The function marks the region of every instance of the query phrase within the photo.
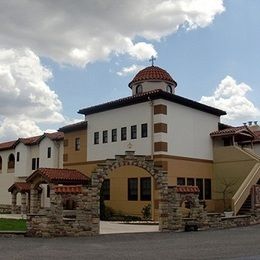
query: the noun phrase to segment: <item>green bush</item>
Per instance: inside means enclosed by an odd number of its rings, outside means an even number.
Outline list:
[[[147,204],[149,205],[144,206],[141,213],[142,213],[143,219],[147,221],[147,220],[151,220],[151,204]]]

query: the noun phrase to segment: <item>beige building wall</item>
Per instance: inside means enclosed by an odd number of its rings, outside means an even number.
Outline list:
[[[152,206],[152,212],[154,216],[154,204],[152,203],[154,195],[154,190],[153,186],[154,181],[152,176],[145,170],[141,168],[132,166],[124,166],[114,170],[113,172],[109,174],[110,184],[110,200],[105,201],[105,204],[110,207],[117,211],[127,215],[139,216],[142,217],[142,209],[149,204]],[[152,189],[152,195],[151,193],[152,201],[141,201],[140,194],[140,177],[151,177]],[[128,201],[128,178],[138,178],[138,200],[132,201]]]
[[[235,146],[227,146],[223,147],[218,147],[214,148],[214,165],[213,188],[213,197],[215,205],[215,211],[222,212],[224,209],[223,190],[229,186],[229,191],[226,202],[230,206],[230,201],[233,196],[252,169],[257,161],[252,157],[241,149]]]

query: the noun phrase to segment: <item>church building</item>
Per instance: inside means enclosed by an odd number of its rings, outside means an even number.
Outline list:
[[[128,86],[132,90],[132,95],[127,97],[94,106],[81,109],[77,112],[85,116],[85,121],[63,127],[58,130],[64,132],[64,168],[75,168],[89,176],[98,164],[119,155],[123,155],[127,151],[134,151],[136,155],[144,155],[152,159],[155,165],[161,166],[168,176],[168,186],[179,185],[185,185],[198,186],[200,190],[199,198],[205,201],[208,211],[214,211],[213,192],[214,169],[213,142],[210,134],[219,130],[220,116],[227,114],[223,111],[174,94],[178,84],[165,69],[152,65],[138,72]],[[143,208],[149,204],[151,205],[153,218],[156,219],[158,214],[158,191],[155,183],[151,175],[141,168],[130,166],[123,166],[112,172],[103,184],[104,196],[106,205],[125,214],[140,216]]]

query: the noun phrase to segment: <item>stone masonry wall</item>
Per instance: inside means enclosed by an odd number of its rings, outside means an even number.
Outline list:
[[[81,194],[66,195],[60,194],[55,194],[53,190],[51,190],[50,201],[50,208],[39,211],[37,214],[28,214],[27,223],[27,236],[46,237],[69,236],[90,236],[98,233],[99,227],[98,229],[99,223],[92,220],[95,219],[92,215],[92,190],[90,189],[84,188]],[[75,218],[68,218],[64,217],[63,201],[69,198],[72,198],[76,204],[75,214]]]

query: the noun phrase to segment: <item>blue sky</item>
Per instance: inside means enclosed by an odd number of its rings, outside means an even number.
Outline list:
[[[249,120],[260,120],[259,104],[260,92],[259,88],[260,82],[260,17],[258,13],[260,9],[260,1],[254,0],[216,0],[208,1],[202,0],[150,1],[144,0],[139,3],[139,8],[128,1],[116,10],[112,8],[116,1],[108,1],[104,4],[93,2],[89,16],[85,13],[89,6],[79,2],[79,7],[71,7],[69,1],[59,1],[53,5],[52,0],[34,6],[30,11],[24,3],[16,5],[17,11],[11,11],[15,1],[2,1],[10,19],[15,16],[16,22],[12,21],[5,25],[0,26],[0,69],[0,103],[0,140],[6,140],[21,135],[26,136],[36,134],[47,129],[56,129],[77,119],[84,119],[76,112],[82,108],[126,96],[131,95],[128,85],[138,70],[119,75],[123,68],[128,68],[134,65],[138,68],[149,66],[149,57],[153,54],[157,55],[156,65],[166,69],[178,83],[176,94],[227,110],[228,115],[222,122],[237,125]],[[48,17],[44,23],[30,25],[45,13]],[[31,20],[26,19],[26,12],[33,13]],[[68,13],[68,9],[75,13],[76,21]],[[154,6],[150,13],[147,4],[152,2]],[[9,95],[16,98],[16,102],[9,102]],[[143,6],[147,8],[141,20]],[[42,101],[38,102],[38,96],[42,97]],[[17,71],[23,71],[22,77]],[[88,23],[93,26],[85,28]],[[26,93],[23,97],[20,93]],[[131,14],[136,12],[136,16]]]

